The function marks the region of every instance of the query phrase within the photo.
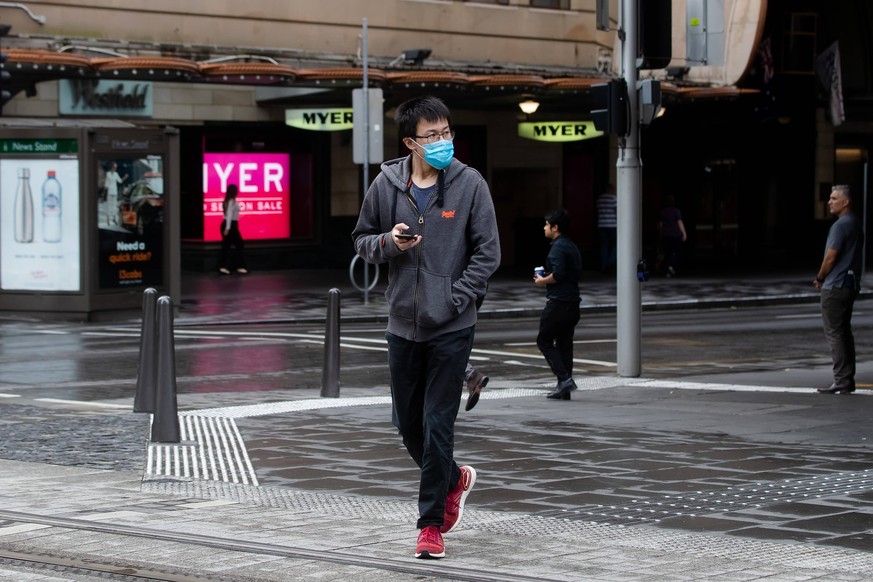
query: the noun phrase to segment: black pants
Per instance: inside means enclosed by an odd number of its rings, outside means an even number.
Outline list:
[[[443,525],[446,495],[461,477],[460,469],[454,459],[454,426],[460,403],[465,368],[473,342],[474,326],[459,331],[445,334],[423,342],[410,341],[386,332],[393,410],[393,423],[398,428],[408,453],[420,469],[418,528]]]
[[[855,387],[856,353],[854,337],[851,323],[854,303],[858,292],[851,288],[838,288],[836,289],[822,289],[821,294],[821,309],[824,332],[832,355],[834,385],[842,388]]]
[[[221,252],[218,266],[232,270],[240,268],[246,268],[244,252],[244,243],[239,230],[239,225],[238,221],[231,221],[231,225],[228,234],[224,235],[224,221],[221,227],[222,237]],[[229,264],[230,252],[230,246],[234,246],[233,260]]]
[[[549,300],[541,315],[539,332],[537,338],[537,345],[559,382],[571,377],[573,368],[573,340],[575,328],[580,319],[579,305],[575,302],[566,302]]]
[[[677,269],[681,260],[683,242],[681,238],[675,237],[662,237],[661,242],[664,255],[664,263],[665,267],[671,267]]]

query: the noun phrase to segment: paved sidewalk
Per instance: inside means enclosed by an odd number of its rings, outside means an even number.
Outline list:
[[[754,393],[752,397],[716,386],[704,391],[676,382],[674,388],[657,388],[662,384],[604,378],[578,392],[571,406],[554,406],[536,385],[515,394],[501,388],[484,394],[480,420],[462,419],[457,453],[480,470],[480,480],[470,497],[462,526],[446,536],[447,558],[439,561],[417,560],[412,556],[416,534],[414,476],[389,424],[387,398],[362,404],[364,391],[353,391],[339,402],[315,398],[300,400],[301,410],[283,413],[284,443],[276,452],[301,481],[293,487],[157,475],[134,471],[109,471],[0,460],[0,558],[12,551],[160,573],[169,579],[182,573],[210,580],[604,580],[868,580],[872,577],[873,453],[868,446],[841,446],[838,435],[827,441],[828,422],[815,407],[826,403],[829,416],[856,414],[858,398],[828,398],[794,392]],[[684,420],[656,403],[668,401],[688,409],[692,397],[703,407],[745,407],[747,422],[713,415]],[[222,419],[235,417],[246,442],[258,441],[255,418],[240,407],[211,412]],[[69,578],[30,578],[0,560],[0,580],[56,580]],[[759,431],[754,445],[738,436],[725,436],[723,428],[741,434],[751,425]],[[802,418],[793,438],[779,437],[792,418]],[[626,411],[640,407],[642,391],[646,402],[637,421]],[[682,432],[695,426],[712,426],[709,438],[701,432]],[[268,458],[251,459],[258,469],[270,467]],[[564,497],[557,503],[545,500],[551,490]],[[761,526],[783,535],[761,535]],[[858,530],[856,543],[844,532]],[[703,462],[693,451],[707,451]],[[798,417],[799,404],[810,410]]]

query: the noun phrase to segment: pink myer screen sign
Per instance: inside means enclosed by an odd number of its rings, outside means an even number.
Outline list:
[[[240,206],[240,232],[244,240],[279,239],[290,237],[289,154],[257,153],[203,153],[203,181],[204,241],[216,241],[221,239],[220,229],[223,216],[222,204],[228,184],[236,184],[239,190],[237,200]]]

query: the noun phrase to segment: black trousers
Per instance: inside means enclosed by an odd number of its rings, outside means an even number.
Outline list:
[[[393,423],[398,428],[408,453],[420,469],[418,528],[443,525],[446,495],[461,477],[460,468],[454,460],[454,427],[459,408],[465,369],[473,343],[474,326],[459,331],[445,334],[423,342],[410,341],[386,332],[393,411]]]
[[[221,252],[219,262],[219,266],[232,270],[240,268],[246,268],[244,252],[244,243],[239,230],[239,225],[238,221],[231,221],[231,225],[228,234],[224,235],[224,221],[221,227],[222,237]],[[232,260],[229,263],[231,246],[235,247]]]
[[[579,306],[577,302],[568,302],[549,300],[541,315],[539,331],[537,338],[537,345],[559,382],[571,377],[573,368],[573,339],[576,326],[580,319]]]
[[[851,288],[838,288],[836,289],[822,289],[821,294],[821,309],[824,331],[831,353],[833,368],[834,385],[840,387],[855,387],[856,357],[855,342],[851,323],[854,303],[858,292]]]

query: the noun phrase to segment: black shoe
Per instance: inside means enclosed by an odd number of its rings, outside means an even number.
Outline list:
[[[548,398],[553,399],[569,399],[570,392],[577,389],[577,386],[571,377],[558,382],[556,389],[548,395]],[[568,398],[563,398],[565,394]]]
[[[843,394],[849,394],[855,391],[855,385],[843,386],[837,386],[833,383],[830,387],[817,389],[817,392],[821,394],[834,394],[838,393]]]
[[[546,396],[548,399],[565,400],[571,400],[571,396],[570,392],[566,392],[559,394],[555,391]]]
[[[481,391],[487,384],[489,380],[489,377],[474,369],[471,374],[467,382],[468,396],[467,402],[465,407],[465,411],[469,411],[478,403]]]

